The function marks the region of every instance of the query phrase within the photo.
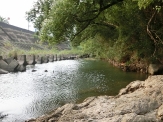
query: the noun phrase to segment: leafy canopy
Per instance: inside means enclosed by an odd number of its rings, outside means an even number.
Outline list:
[[[71,41],[72,46],[77,46],[81,44],[86,52],[101,56],[107,54],[103,57],[111,58],[125,62],[132,59],[136,57],[139,60],[144,58],[147,59],[154,58],[150,55],[158,55],[154,57],[157,59],[163,51],[162,47],[163,41],[163,22],[163,9],[162,11],[163,1],[161,0],[38,0],[35,4],[33,8],[27,13],[28,17],[27,16],[28,20],[33,22],[38,30],[38,34],[41,40],[46,41],[50,43],[54,43],[64,41]]]
[[[103,14],[104,14],[106,9],[110,8],[110,7],[123,1],[124,0],[109,0],[111,1],[105,0],[79,0],[81,1],[75,0],[52,0],[54,1],[46,0],[39,0],[34,6],[34,8],[30,10],[27,14],[28,14],[28,20],[34,22],[35,26],[39,31],[40,36],[42,40],[45,40],[49,42],[58,42],[68,40],[73,40],[79,35],[87,28],[93,26],[91,25],[99,24],[105,26],[109,26],[109,24],[105,22],[105,18]],[[43,6],[50,6],[50,8],[46,7]],[[44,8],[48,8],[49,12],[48,10]],[[112,25],[110,24],[110,26],[114,26]],[[51,2],[46,2],[49,1]]]

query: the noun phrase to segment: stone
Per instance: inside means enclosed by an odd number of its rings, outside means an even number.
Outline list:
[[[12,60],[13,62],[14,58],[12,57],[3,59],[7,64],[10,64]]]
[[[61,59],[61,55],[57,55],[57,61],[60,61]]]
[[[49,62],[53,62],[54,60],[54,55],[49,55]]]
[[[17,60],[19,64],[20,65],[26,65],[27,64],[26,59],[26,55],[19,55],[17,56]]]
[[[6,117],[7,115],[8,117],[7,113],[5,116],[3,113],[0,113],[0,120]]]
[[[34,65],[36,63],[35,59],[35,55],[27,55],[26,57],[27,61],[27,65]]]
[[[0,60],[0,68],[3,69],[9,65],[3,60]]]
[[[34,70],[33,68],[32,72],[36,72],[38,70]]]
[[[17,61],[14,59],[13,60],[9,60],[7,61],[11,63],[9,64],[7,64],[7,62],[3,60],[0,60],[0,68],[9,72],[15,72],[16,71],[16,67],[19,65]]]
[[[14,60],[12,60],[8,66],[8,70],[7,71],[11,72],[15,72],[18,65],[19,65],[18,60],[17,62],[14,58]]]
[[[163,120],[163,105],[161,105],[158,109],[158,110],[157,114],[160,119]]]
[[[70,56],[70,60],[71,59],[73,60],[77,58],[77,56]]]
[[[22,72],[26,71],[26,66],[22,65],[24,64],[21,65],[19,64],[16,69],[18,71]]]
[[[2,58],[4,57],[0,56],[0,60],[4,59]]]
[[[57,54],[55,54],[54,57],[54,61],[57,61]]]
[[[43,56],[43,63],[48,63],[49,61],[48,57],[49,59],[49,56],[45,56],[47,55]]]
[[[38,55],[36,57],[36,63],[38,64],[42,64],[43,62],[43,57]]]
[[[8,71],[1,69],[0,70],[0,74],[8,74]]]
[[[142,81],[135,81],[131,82],[128,86],[127,84],[126,88],[121,89],[118,95],[121,95],[133,92],[143,86],[142,83]]]
[[[162,71],[163,71],[163,65],[157,64],[150,64],[148,68],[148,73],[152,75],[154,75]]]

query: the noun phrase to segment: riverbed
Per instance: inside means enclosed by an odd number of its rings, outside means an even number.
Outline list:
[[[124,72],[110,65],[106,62],[98,60],[65,60],[63,61],[57,61],[52,63],[42,64],[37,64],[34,66],[27,66],[26,72],[11,73],[3,75],[0,75],[0,114],[7,116],[0,120],[0,121],[5,122],[23,122],[28,119],[35,118],[53,110],[58,107],[67,103],[80,103],[86,98],[91,96],[108,95],[110,96],[118,94],[119,90],[124,87],[132,81],[137,80],[143,80],[148,77],[144,74]]]

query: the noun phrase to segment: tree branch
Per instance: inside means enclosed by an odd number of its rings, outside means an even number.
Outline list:
[[[92,18],[87,19],[83,20],[80,19],[76,16],[78,15],[74,15],[76,21],[81,23],[84,22],[88,22],[80,31],[76,33],[72,39],[72,40],[79,34],[85,30],[91,23],[91,22],[97,18],[98,18],[98,17],[101,13],[102,12],[112,6],[119,3],[119,2],[123,2],[123,0],[118,0],[111,3],[103,7],[103,0],[100,0],[100,4],[99,2],[100,6],[99,10],[93,10],[92,13],[98,12],[97,15],[96,15]],[[110,23],[105,23],[105,25],[110,25],[108,24]],[[110,24],[111,25],[113,26],[113,24]]]
[[[97,23],[99,22],[95,23],[93,24],[95,24],[104,26],[117,28],[118,26],[119,25],[115,25],[115,24],[103,21],[101,22]]]
[[[152,33],[149,28],[150,28],[150,24],[156,14],[157,10],[155,10],[150,19],[148,22],[147,27],[147,32],[150,37],[154,42],[155,48],[153,55],[154,57],[156,52],[156,47],[157,41],[154,37]]]
[[[100,0],[99,4],[100,6],[101,7],[97,10],[93,10],[89,12],[85,13],[84,14],[84,15],[88,13],[94,13],[98,12],[97,15],[92,18],[86,19],[83,20],[77,17],[77,15],[74,15],[76,21],[81,22],[91,21],[97,18],[98,18],[98,17],[101,13],[102,12],[112,6],[119,3],[119,2],[123,2],[123,0],[118,0],[108,4],[109,5],[103,6],[103,0]]]

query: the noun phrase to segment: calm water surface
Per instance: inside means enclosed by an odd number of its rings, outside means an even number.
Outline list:
[[[26,72],[12,73],[4,75],[0,75],[0,115],[8,115],[4,119],[0,119],[0,121],[5,122],[23,122],[28,119],[40,116],[66,103],[73,102],[77,102],[77,103],[81,102],[86,98],[91,96],[106,95],[116,95],[120,89],[124,87],[132,81],[137,80],[143,80],[147,77],[143,74],[129,73],[123,72],[118,69],[113,67],[106,62],[95,60],[67,60],[65,61],[59,61],[51,63],[43,64],[32,66],[28,66]],[[32,70],[36,70],[36,72],[32,72]],[[45,72],[46,69],[49,72]]]

